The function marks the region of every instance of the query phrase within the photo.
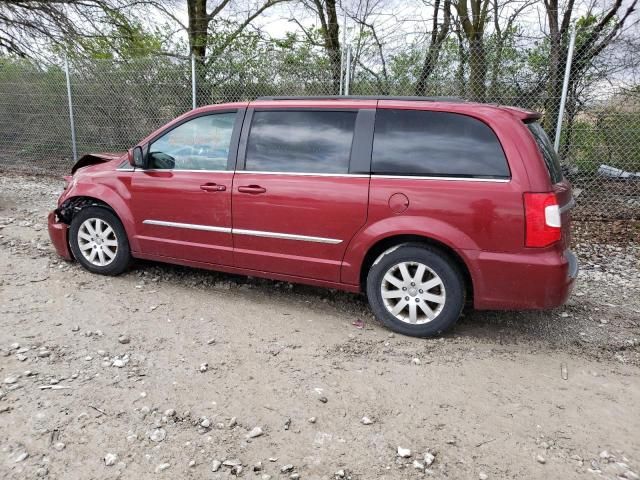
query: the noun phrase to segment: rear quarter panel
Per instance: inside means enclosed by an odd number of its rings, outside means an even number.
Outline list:
[[[360,272],[366,253],[378,242],[391,236],[411,234],[430,238],[448,246],[459,254],[466,262],[474,282],[481,282],[481,273],[473,261],[475,251],[515,253],[523,250],[525,230],[523,198],[522,193],[530,189],[529,177],[521,154],[527,150],[519,146],[528,133],[520,121],[510,112],[479,104],[390,101],[379,101],[379,108],[394,108],[444,111],[463,114],[479,119],[491,127],[499,139],[508,161],[511,177],[508,181],[475,181],[467,179],[442,179],[411,177],[389,177],[372,175],[367,223],[352,240],[345,255],[341,280],[345,283],[359,283]],[[396,193],[401,193],[407,196],[409,204],[406,210],[396,214],[389,206],[389,198]]]

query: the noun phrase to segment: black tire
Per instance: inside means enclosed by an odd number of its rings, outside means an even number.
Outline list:
[[[436,335],[453,326],[461,314],[465,300],[465,282],[458,266],[448,255],[438,249],[418,244],[403,244],[385,251],[372,265],[367,276],[366,292],[370,306],[375,316],[386,326],[393,331],[406,335],[420,337],[426,337]],[[441,309],[433,319],[420,324],[413,324],[397,318],[386,306],[382,294],[382,284],[386,274],[393,268],[403,262],[416,262],[424,265],[439,277],[443,287],[435,286],[435,293],[440,295],[445,292],[444,302],[440,308],[437,304],[428,304]],[[424,301],[422,297],[413,289],[414,298],[407,296],[402,298],[417,302]],[[416,307],[418,312],[426,318],[426,313]],[[408,312],[408,307],[402,311]]]
[[[91,206],[83,209],[74,216],[71,222],[69,234],[69,240],[70,248],[76,260],[86,269],[91,272],[106,275],[118,275],[126,270],[131,260],[130,249],[126,232],[120,220],[110,209],[100,206]],[[93,263],[83,255],[80,245],[81,240],[79,236],[80,229],[84,222],[89,219],[98,219],[110,226],[114,232],[117,245],[114,258],[110,260],[108,264],[101,266]]]

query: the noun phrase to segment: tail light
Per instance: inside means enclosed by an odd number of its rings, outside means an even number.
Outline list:
[[[526,222],[525,243],[526,247],[546,247],[560,240],[562,235],[561,228],[561,221],[559,205],[555,193],[524,193],[525,218]]]

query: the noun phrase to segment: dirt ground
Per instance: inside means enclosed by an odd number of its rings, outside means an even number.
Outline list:
[[[216,479],[237,476],[245,478],[390,479],[435,478],[466,479],[561,479],[582,478],[637,479],[640,474],[640,248],[636,229],[577,223],[575,245],[582,267],[575,293],[564,308],[546,312],[468,312],[452,331],[437,339],[416,339],[391,334],[373,319],[363,297],[345,293],[138,261],[127,274],[114,278],[95,276],[59,259],[48,242],[45,216],[54,204],[63,181],[0,172],[0,478],[101,479],[126,478]],[[410,458],[399,457],[397,448],[410,449]]]

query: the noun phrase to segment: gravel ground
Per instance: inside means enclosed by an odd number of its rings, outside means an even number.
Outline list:
[[[0,174],[0,478],[102,479],[115,478],[350,478],[354,479],[467,478],[637,478],[640,468],[640,229],[637,223],[575,223],[574,246],[582,265],[575,293],[564,308],[545,312],[468,312],[452,331],[438,339],[422,340],[391,334],[375,321],[362,297],[345,293],[139,261],[127,274],[114,278],[95,276],[57,258],[47,238],[46,219],[63,182],[52,178]]]

